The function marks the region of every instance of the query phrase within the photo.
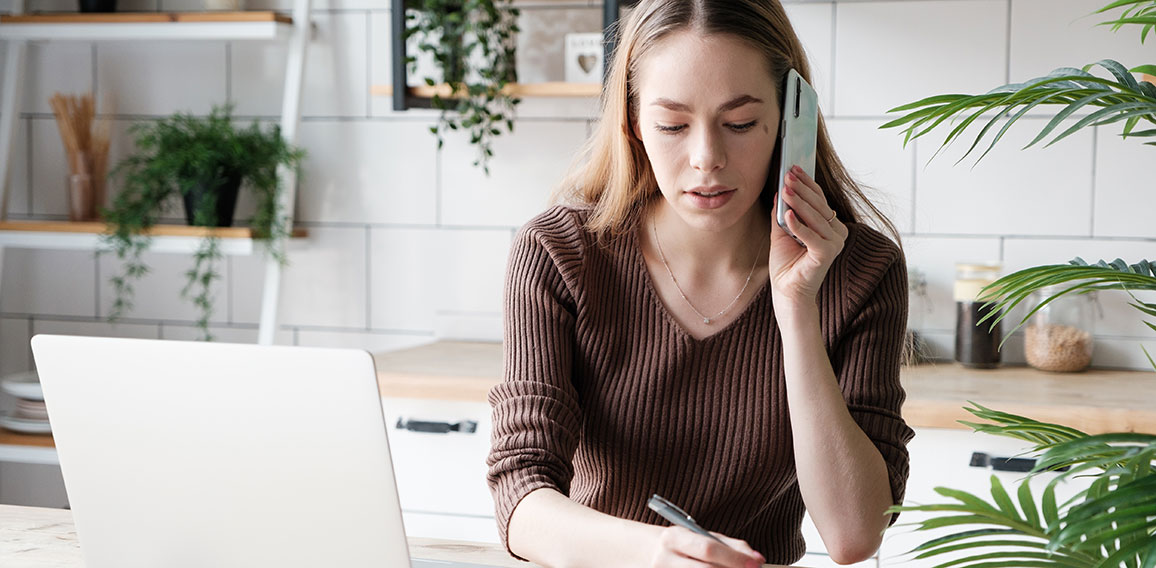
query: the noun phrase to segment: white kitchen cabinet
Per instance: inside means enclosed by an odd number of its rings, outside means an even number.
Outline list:
[[[486,481],[487,468],[485,462],[490,447],[491,413],[488,403],[406,398],[385,398],[383,404],[389,435],[391,454],[408,536],[491,542],[498,542],[493,503]],[[478,422],[474,433],[453,432],[443,433],[417,432],[395,428],[399,419],[456,423],[468,420]]]
[[[995,457],[1017,457],[1032,447],[1029,443],[1006,437],[968,431],[931,428],[916,428],[916,437],[907,445],[911,456],[911,471],[907,486],[905,505],[953,502],[933,491],[940,486],[966,491],[991,502],[991,476],[996,474],[1018,507],[1015,492],[1026,473],[994,471],[989,468],[970,467],[969,463],[973,452],[983,452]],[[901,514],[897,524],[886,532],[879,554],[880,565],[913,568],[931,567],[943,562],[948,557],[939,557],[917,560],[905,553],[936,536],[980,528],[976,526],[949,527],[938,532],[913,532],[911,527],[902,526],[928,516],[909,512]],[[1061,504],[1076,493],[1091,484],[1087,481],[1076,479],[1057,487],[1057,502]],[[1038,503],[1045,486],[1057,474],[1039,474],[1032,483],[1033,495]]]

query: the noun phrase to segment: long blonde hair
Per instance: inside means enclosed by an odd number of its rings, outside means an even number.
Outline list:
[[[611,56],[610,68],[601,95],[601,118],[574,165],[555,194],[555,200],[575,202],[593,208],[586,226],[600,236],[621,234],[630,230],[647,200],[657,189],[657,183],[641,140],[633,132],[639,106],[637,79],[641,62],[660,40],[675,32],[689,29],[703,34],[727,34],[744,41],[763,54],[775,84],[781,87],[789,70],[794,68],[810,83],[811,74],[804,50],[779,0],[642,0],[619,25],[617,48]],[[899,243],[899,233],[883,213],[872,204],[835,154],[823,120],[820,115],[815,179],[824,190],[828,203],[845,223],[869,219]],[[777,147],[760,200],[769,213],[778,184],[778,152]]]

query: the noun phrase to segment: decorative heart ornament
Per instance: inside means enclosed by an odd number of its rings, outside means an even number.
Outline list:
[[[603,37],[601,33],[573,33],[565,35],[565,81],[573,83],[601,83],[604,64],[603,59]]]

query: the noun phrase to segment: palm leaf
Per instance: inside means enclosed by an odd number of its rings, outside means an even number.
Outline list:
[[[1110,264],[1102,260],[1092,266],[1079,257],[1064,265],[1047,265],[1028,268],[1005,276],[984,288],[979,299],[986,302],[989,311],[978,323],[989,321],[991,329],[1009,314],[1011,310],[1030,297],[1033,292],[1046,287],[1064,285],[1068,286],[1045,299],[1026,314],[1012,331],[1022,326],[1040,309],[1061,296],[1071,293],[1084,293],[1103,290],[1124,290],[1130,294],[1137,290],[1156,290],[1156,267],[1146,259],[1130,265],[1118,258]],[[1151,306],[1138,301],[1132,305],[1148,315]],[[1001,345],[1012,335],[1010,331],[1005,337]]]
[[[1100,23],[1099,25],[1111,25],[1113,31],[1117,31],[1123,26],[1129,24],[1141,25],[1141,42],[1143,43],[1156,24],[1156,0],[1118,0],[1096,11],[1095,13],[1102,13],[1119,8],[1126,8],[1119,18]]]
[[[1126,67],[1115,61],[1104,59],[1082,69],[1059,68],[1047,75],[1022,83],[1005,85],[980,95],[938,95],[894,108],[887,112],[906,114],[884,124],[881,128],[903,127],[904,144],[926,135],[949,120],[958,121],[937,150],[936,155],[960,137],[969,126],[984,115],[995,113],[979,133],[960,161],[970,155],[987,136],[997,120],[1006,120],[1006,124],[997,134],[977,161],[985,156],[1008,129],[1030,109],[1039,105],[1059,105],[1063,107],[1027,147],[1032,146],[1052,135],[1050,145],[1085,127],[1128,120],[1125,136],[1138,136],[1135,125],[1142,120],[1156,124],[1156,91],[1146,83],[1138,83]],[[1062,121],[1074,113],[1097,107],[1096,111],[1056,136],[1054,131]],[[1099,78],[1087,71],[1094,67],[1103,68],[1111,74],[1111,78]]]

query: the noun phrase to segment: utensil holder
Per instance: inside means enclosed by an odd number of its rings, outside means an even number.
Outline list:
[[[92,177],[87,174],[70,174],[67,178],[69,213],[69,221],[93,221],[97,219],[96,210],[96,202]]]

